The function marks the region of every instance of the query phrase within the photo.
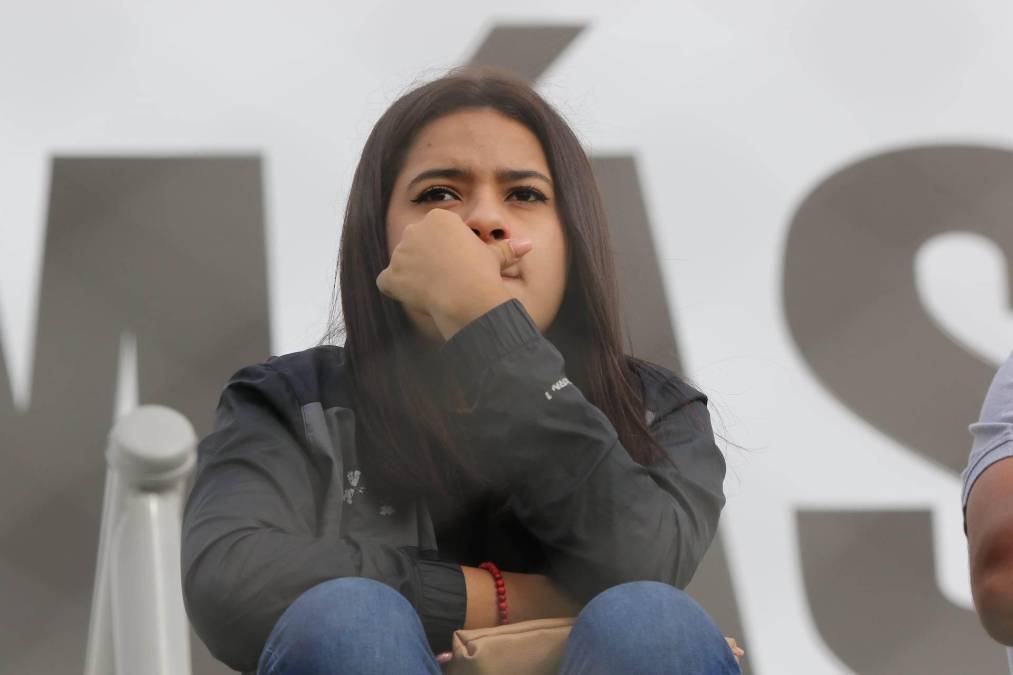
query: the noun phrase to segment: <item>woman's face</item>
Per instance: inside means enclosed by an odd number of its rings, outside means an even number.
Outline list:
[[[489,108],[462,110],[433,120],[421,129],[406,154],[404,164],[394,184],[386,216],[387,251],[392,254],[408,224],[420,221],[432,207],[454,211],[483,242],[528,236],[535,244],[514,266],[520,277],[502,279],[507,290],[522,303],[542,333],[551,325],[562,303],[568,266],[568,254],[563,227],[558,216],[552,180],[541,145],[528,127]],[[443,339],[429,315],[405,308],[410,320],[428,339],[442,343]]]

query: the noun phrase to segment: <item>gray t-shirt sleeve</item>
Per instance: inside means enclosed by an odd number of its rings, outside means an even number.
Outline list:
[[[973,437],[973,441],[968,463],[961,475],[963,485],[962,492],[962,504],[965,510],[971,489],[984,470],[999,460],[1013,456],[1013,354],[1012,352],[994,377],[983,404],[979,420],[968,427]]]

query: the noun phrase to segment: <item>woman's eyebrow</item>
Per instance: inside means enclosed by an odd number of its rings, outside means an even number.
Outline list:
[[[407,190],[419,182],[433,178],[448,178],[469,181],[474,179],[474,173],[468,169],[453,167],[429,169],[420,173],[408,183]],[[540,179],[552,187],[552,180],[538,171],[523,169],[504,169],[496,170],[496,177],[499,182],[505,183],[532,178]]]

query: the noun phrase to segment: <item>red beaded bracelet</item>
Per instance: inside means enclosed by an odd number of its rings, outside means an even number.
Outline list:
[[[486,561],[479,565],[480,568],[485,569],[491,573],[495,581],[497,594],[497,602],[499,621],[500,625],[509,623],[506,597],[505,584],[501,573],[497,566],[492,562]]]

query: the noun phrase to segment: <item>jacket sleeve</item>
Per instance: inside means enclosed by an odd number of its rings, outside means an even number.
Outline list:
[[[416,547],[394,547],[371,541],[355,541],[343,536],[318,536],[317,511],[325,485],[309,454],[301,418],[301,409],[290,382],[267,362],[242,368],[226,384],[219,399],[213,431],[199,442],[196,478],[184,508],[181,559],[185,607],[193,627],[214,656],[236,670],[254,671],[267,637],[282,613],[302,592],[327,579],[357,575],[378,580],[400,591],[417,609],[433,649],[449,649],[452,631],[463,626],[466,601],[464,579],[459,564],[420,558]]]
[[[622,445],[612,424],[565,376],[563,356],[541,333],[519,301],[513,298],[467,324],[440,348],[445,367],[455,374],[465,392],[467,408],[456,416],[489,475],[507,497],[506,504],[545,548],[552,577],[582,605],[606,588],[632,580],[655,580],[685,588],[714,537],[723,504],[724,458],[714,441],[704,395],[682,384],[697,396],[669,396],[649,426],[654,438],[666,449],[666,456],[646,467],[635,462]]]

